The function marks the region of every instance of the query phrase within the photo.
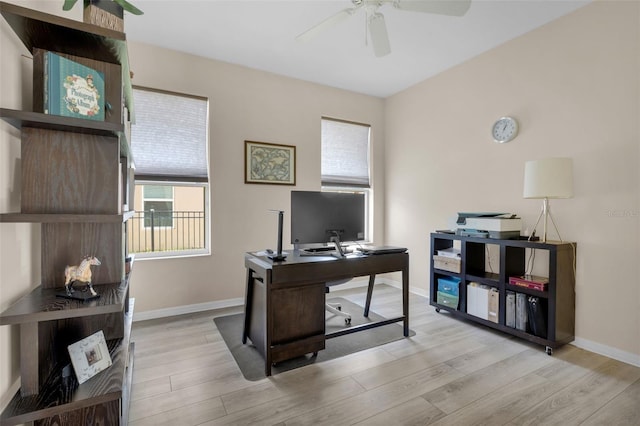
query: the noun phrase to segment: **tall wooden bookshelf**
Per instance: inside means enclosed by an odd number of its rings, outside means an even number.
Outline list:
[[[0,419],[3,425],[33,422],[37,425],[127,424],[134,347],[130,337],[134,302],[129,299],[130,274],[125,274],[127,220],[133,215],[126,207],[132,157],[125,131],[126,111],[132,111],[126,34],[0,2],[0,13],[33,56],[33,112],[0,108],[0,118],[21,131],[21,211],[0,214],[0,222],[41,223],[41,282],[37,287],[0,314],[0,325],[18,325],[20,329],[20,366],[21,388],[2,413]],[[103,122],[43,114],[43,55],[44,51],[52,51],[102,72],[105,77],[105,101],[110,106]],[[81,385],[76,380],[69,362],[68,345],[101,330],[105,334],[113,364]],[[92,255],[101,259],[101,265],[94,268],[92,282],[100,297],[89,301],[72,300],[56,296],[64,289],[64,266],[78,264],[84,255]]]

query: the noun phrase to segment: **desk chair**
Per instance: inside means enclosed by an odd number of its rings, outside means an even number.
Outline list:
[[[342,311],[342,306],[338,303],[331,303],[325,302],[325,310],[335,315],[344,317],[345,322],[346,326],[351,324],[351,314]],[[346,278],[345,280],[326,282],[325,293],[329,294],[331,286],[343,284],[351,280]]]

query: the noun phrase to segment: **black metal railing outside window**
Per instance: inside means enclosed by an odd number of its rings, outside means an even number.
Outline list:
[[[206,248],[205,229],[205,211],[171,211],[150,209],[146,211],[136,211],[134,217],[129,221],[128,238],[129,253],[171,252],[202,249]]]

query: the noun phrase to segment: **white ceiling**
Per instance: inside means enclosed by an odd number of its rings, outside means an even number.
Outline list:
[[[381,58],[375,57],[366,37],[364,10],[306,42],[296,41],[295,37],[330,16],[353,5],[350,0],[129,0],[144,12],[143,16],[125,15],[125,30],[129,39],[312,82],[380,97],[387,97],[585,5],[592,0],[474,0],[465,16],[455,17],[397,10],[390,5],[385,5],[378,10],[384,14],[391,46],[391,54]]]

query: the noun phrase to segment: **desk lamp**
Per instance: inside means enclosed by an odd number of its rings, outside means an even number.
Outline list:
[[[284,211],[274,210],[269,210],[278,213],[278,228],[277,249],[277,253],[270,252],[268,257],[274,261],[281,261],[285,260],[287,255],[282,251],[283,231],[283,219]]]
[[[543,232],[542,241],[547,242],[547,221],[549,217],[561,241],[562,239],[559,233],[550,211],[549,198],[572,198],[573,194],[573,173],[572,160],[569,158],[548,158],[544,159],[525,162],[523,198],[543,199],[543,205],[531,235],[533,236],[541,218],[544,217],[543,224]]]

